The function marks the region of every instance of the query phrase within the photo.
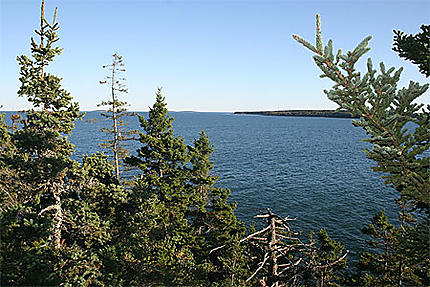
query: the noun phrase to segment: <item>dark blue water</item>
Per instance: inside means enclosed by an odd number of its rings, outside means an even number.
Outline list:
[[[253,216],[269,207],[280,215],[297,217],[296,227],[305,230],[327,228],[332,237],[342,241],[347,247],[355,250],[363,248],[364,240],[360,230],[363,226],[370,223],[370,218],[381,209],[386,209],[387,215],[395,219],[398,208],[394,201],[397,195],[394,190],[384,185],[380,175],[372,171],[371,167],[374,163],[365,157],[363,150],[367,145],[361,140],[367,137],[363,130],[352,126],[350,119],[292,117],[276,117],[235,115],[228,113],[210,113],[179,112],[171,114],[175,118],[174,125],[176,134],[183,137],[188,145],[199,136],[200,130],[205,130],[215,148],[213,156],[215,174],[220,177],[218,186],[231,189],[231,200],[238,202],[236,213],[240,219],[248,223],[253,221]],[[105,123],[91,124],[81,120],[70,138],[76,146],[76,157],[99,150],[98,144],[103,141],[104,135],[97,130]],[[128,119],[131,128],[139,128],[137,117]],[[97,117],[98,112],[91,112],[86,115],[85,119]],[[134,152],[138,145],[129,147]]]
[[[205,130],[215,148],[212,158],[215,164],[214,173],[220,177],[218,186],[231,189],[231,200],[238,203],[236,214],[246,223],[252,223],[254,215],[268,207],[283,216],[298,217],[295,227],[306,231],[326,228],[332,237],[342,242],[346,247],[356,252],[363,248],[365,238],[361,233],[361,228],[370,223],[370,218],[377,212],[384,208],[389,218],[396,219],[398,208],[394,201],[398,194],[394,190],[384,185],[380,175],[372,171],[371,166],[375,164],[364,156],[363,149],[368,145],[361,140],[367,137],[360,128],[353,127],[349,119],[291,117],[276,117],[235,115],[228,113],[207,113],[179,112],[171,114],[175,117],[174,126],[176,134],[183,137],[187,144],[192,144],[193,140],[198,137],[201,130]],[[82,155],[104,150],[98,146],[106,136],[98,130],[110,122],[99,122],[92,125],[85,120],[99,117],[99,112],[88,112],[84,121],[78,121],[70,140],[76,145],[75,159],[80,160]],[[132,117],[127,120],[131,129],[139,128],[137,117]],[[139,145],[135,142],[129,148],[133,153]]]

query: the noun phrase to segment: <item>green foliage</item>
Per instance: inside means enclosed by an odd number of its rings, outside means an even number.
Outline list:
[[[57,39],[58,24],[49,24],[44,18],[44,2],[42,2],[42,28],[37,33],[42,37],[39,45],[32,39],[33,60],[25,56],[18,57],[21,68],[21,87],[18,93],[33,103],[34,109],[27,111],[24,119],[14,114],[12,126],[5,126],[2,115],[0,126],[0,192],[2,203],[0,211],[1,227],[1,246],[2,285],[61,285],[65,286],[88,285],[205,285],[224,286],[241,285],[245,270],[243,248],[234,242],[244,234],[243,224],[234,216],[235,204],[228,201],[230,190],[214,187],[217,177],[211,175],[213,164],[209,158],[214,150],[204,132],[193,146],[186,146],[183,139],[175,136],[165,102],[160,88],[148,119],[139,117],[143,130],[139,139],[142,145],[137,154],[126,159],[129,164],[140,169],[141,173],[132,183],[131,189],[122,185],[119,179],[118,159],[124,155],[118,143],[134,132],[121,129],[124,123],[120,119],[125,113],[124,102],[117,100],[117,94],[127,92],[118,73],[123,71],[122,58],[114,53],[112,65],[107,66],[113,74],[106,79],[111,83],[112,100],[101,103],[111,107],[103,116],[113,120],[113,127],[102,130],[115,136],[104,145],[113,150],[115,159],[113,165],[103,153],[83,156],[82,165],[70,159],[74,149],[67,138],[74,126],[74,122],[81,117],[78,106],[60,85],[61,79],[46,72],[47,65],[62,50],[52,45]],[[224,243],[229,245],[219,254],[209,256],[210,249]]]
[[[405,34],[401,31],[392,30],[395,34],[394,39],[393,50],[398,53],[400,57],[410,61],[415,64],[418,65],[419,71],[428,77],[430,76],[430,25],[423,25],[419,28],[421,28],[422,32],[415,35],[409,35]]]
[[[127,208],[125,231],[129,234],[124,245],[126,254],[131,258],[126,258],[130,272],[131,284],[144,284],[155,283],[168,285],[173,284],[190,284],[194,279],[192,269],[194,262],[190,247],[196,239],[184,213],[190,205],[192,196],[187,187],[187,173],[185,165],[189,158],[183,139],[174,136],[172,125],[173,120],[167,113],[166,105],[161,94],[161,89],[157,89],[156,102],[150,110],[148,121],[141,115],[139,119],[144,131],[139,135],[142,146],[137,152],[137,156],[132,156],[126,159],[127,163],[139,168],[142,172],[135,181]],[[133,274],[135,270],[142,270],[143,274],[139,273]]]
[[[4,114],[0,115],[0,249],[1,285],[122,286],[243,286],[248,284],[270,286],[339,286],[344,280],[347,253],[341,244],[331,239],[325,229],[310,234],[307,242],[287,223],[293,219],[280,217],[270,211],[256,217],[267,219],[267,226],[260,231],[250,228],[246,237],[244,225],[233,215],[237,205],[229,201],[230,189],[215,187],[218,178],[212,174],[213,164],[210,158],[214,150],[205,132],[188,147],[183,138],[174,135],[173,123],[160,88],[156,93],[156,100],[147,117],[139,116],[142,131],[139,135],[140,147],[135,156],[128,156],[120,143],[135,133],[126,129],[121,117],[126,115],[126,102],[119,101],[118,96],[127,92],[121,73],[125,71],[122,57],[114,53],[112,64],[104,66],[112,73],[103,83],[110,84],[112,99],[101,103],[110,107],[102,116],[112,121],[112,127],[101,130],[113,136],[103,144],[115,154],[113,164],[103,152],[84,156],[81,164],[71,159],[74,147],[67,139],[74,127],[74,122],[82,117],[70,94],[61,87],[61,79],[47,72],[47,67],[62,50],[54,45],[58,41],[56,11],[51,25],[44,17],[44,4],[42,0],[41,27],[36,31],[41,41],[31,40],[32,57],[19,56],[21,86],[17,95],[27,98],[34,106],[23,117],[13,114],[11,126],[5,125]],[[334,57],[331,39],[325,47],[322,40],[320,19],[317,15],[316,46],[297,36],[292,37],[315,53],[314,60],[325,76],[336,83],[326,94],[342,108],[361,117],[354,124],[363,128],[370,136],[371,149],[366,150],[367,156],[378,163],[374,170],[385,172],[386,184],[398,190],[402,209],[400,227],[390,224],[383,212],[377,214],[363,231],[369,238],[369,252],[361,253],[357,273],[346,282],[362,286],[428,286],[430,275],[429,220],[430,160],[426,153],[430,147],[430,106],[426,108],[413,102],[427,90],[428,86],[411,82],[408,88],[396,89],[402,70],[388,69],[381,63],[379,74],[373,67],[370,58],[364,76],[355,70],[355,64],[368,50],[369,36],[354,49],[344,54],[340,49]],[[428,26],[423,26],[423,33],[410,37],[396,31],[395,48],[401,56],[413,60],[428,77]],[[127,184],[119,179],[121,157],[131,167],[139,169],[140,175]],[[415,210],[416,220],[407,212]]]
[[[310,263],[308,272],[310,277],[308,283],[317,286],[340,286],[339,284],[342,280],[343,275],[341,272],[347,268],[347,260],[345,255],[349,252],[344,253],[344,248],[341,243],[331,239],[326,230],[321,228],[317,235],[317,240],[314,239],[314,234],[312,231],[309,235],[309,242],[313,247],[308,254]]]
[[[61,285],[65,286],[88,285],[101,285],[101,260],[99,254],[109,236],[106,224],[94,210],[91,202],[79,200],[79,194],[83,194],[90,185],[91,179],[85,177],[78,163],[70,159],[74,147],[67,138],[74,126],[74,122],[81,117],[78,105],[72,102],[72,98],[68,92],[61,87],[61,79],[46,72],[47,65],[62,51],[53,44],[58,40],[57,31],[59,27],[54,18],[52,24],[48,23],[44,17],[44,3],[42,0],[41,28],[35,32],[41,37],[39,43],[31,39],[32,57],[19,56],[21,86],[17,95],[25,97],[33,104],[33,109],[26,112],[25,118],[14,117],[12,127],[6,127],[2,121],[0,125],[1,142],[0,163],[2,172],[0,181],[1,203],[0,215],[1,229],[1,286],[18,285]]]
[[[182,137],[175,137],[172,125],[173,119],[168,113],[164,97],[159,88],[156,94],[156,101],[150,109],[148,119],[143,116],[139,117],[143,130],[138,137],[142,145],[137,151],[137,155],[126,159],[127,163],[140,169],[141,173],[135,180],[125,209],[123,234],[127,234],[122,245],[127,275],[130,284],[196,285],[233,286],[241,283],[241,273],[244,269],[242,250],[235,242],[244,234],[244,228],[234,215],[235,204],[227,202],[230,190],[214,187],[217,177],[211,175],[213,164],[210,160],[213,149],[205,133],[202,132],[199,139],[195,140],[193,146],[186,146]],[[209,255],[211,249],[225,243],[229,245],[221,254]]]
[[[127,159],[128,163],[139,168],[147,175],[145,178],[141,177],[142,181],[148,184],[156,184],[161,185],[162,181],[174,180],[175,173],[181,173],[185,170],[182,168],[189,159],[187,152],[187,148],[182,138],[174,136],[172,126],[173,118],[167,114],[166,104],[159,88],[156,94],[156,101],[152,108],[150,108],[149,115],[149,119],[145,120],[144,116],[139,116],[140,124],[145,133],[139,133],[139,140],[143,145],[137,152],[137,156],[132,156]]]
[[[404,285],[411,286],[427,286],[426,281],[428,282],[428,274],[423,274],[424,270],[428,270],[429,262],[422,262],[422,256],[428,254],[428,246],[426,248],[422,243],[414,247],[411,244],[411,238],[416,244],[423,240],[416,238],[417,232],[400,227],[396,227],[389,222],[383,211],[372,217],[372,223],[363,229],[363,233],[369,236],[368,244],[373,252],[365,252],[360,255],[360,261],[358,265],[358,279],[356,283],[363,286],[400,286]],[[424,254],[418,255],[416,251],[410,250],[418,247]],[[407,248],[410,252],[405,252]],[[428,237],[426,244],[428,245]]]
[[[402,280],[402,274],[399,273],[399,270],[401,259],[396,251],[397,245],[397,240],[400,230],[390,223],[389,222],[383,211],[373,217],[372,222],[369,226],[363,228],[363,233],[371,237],[371,239],[367,243],[372,247],[383,251],[379,254],[376,254],[368,252],[364,252],[360,257],[360,271],[364,273],[361,278],[363,286],[393,286]]]
[[[188,147],[190,156],[190,161],[192,165],[191,174],[191,182],[196,186],[198,195],[197,200],[200,200],[200,205],[205,205],[208,201],[208,195],[209,191],[217,180],[218,178],[209,174],[213,167],[214,163],[210,161],[210,156],[212,155],[214,148],[210,144],[209,140],[205,132],[203,130],[200,135],[199,139],[194,141],[194,146]]]
[[[403,255],[403,259],[406,261],[405,265],[412,268],[408,274],[415,285],[430,286],[430,223],[428,219],[423,220],[413,227],[409,227],[404,230],[402,228],[402,235],[398,240],[398,252]]]
[[[422,104],[417,104],[413,102],[428,90],[429,84],[421,85],[411,81],[408,87],[398,90],[397,86],[402,69],[395,71],[394,67],[387,70],[382,62],[380,65],[380,73],[373,69],[372,61],[368,58],[367,71],[363,76],[354,68],[357,61],[369,50],[367,46],[371,37],[367,37],[352,51],[346,53],[338,52],[338,56],[333,57],[331,40],[327,45],[324,53],[317,50],[314,60],[323,73],[321,77],[327,77],[336,83],[331,90],[325,92],[330,100],[338,104],[340,108],[360,116],[360,121],[354,121],[354,125],[362,127],[371,137],[365,141],[372,143],[372,148],[365,150],[367,156],[378,163],[373,169],[385,173],[386,183],[400,192],[400,201],[408,204],[413,208],[417,208],[429,212],[430,204],[429,194],[430,190],[430,157],[426,156],[425,152],[430,149],[430,127],[430,106],[424,108]],[[295,39],[309,48],[306,41],[295,35]],[[409,123],[413,123],[417,126],[414,130],[410,131]]]
[[[413,102],[428,90],[429,84],[421,85],[411,81],[408,87],[398,89],[397,85],[402,69],[389,68],[388,71],[381,62],[379,73],[373,68],[371,58],[367,62],[367,71],[363,76],[354,68],[357,61],[369,50],[368,43],[371,37],[365,38],[355,49],[344,54],[339,50],[336,57],[333,56],[332,41],[328,42],[323,52],[294,34],[293,38],[315,53],[314,60],[323,73],[321,77],[327,77],[336,83],[331,90],[325,92],[330,100],[338,104],[340,108],[360,116],[360,120],[353,122],[353,125],[362,127],[370,137],[367,141],[373,146],[365,151],[366,155],[378,164],[373,170],[383,172],[386,184],[397,190],[401,196],[398,202],[403,210],[400,214],[401,223],[400,228],[390,224],[383,212],[377,214],[372,220],[372,224],[363,229],[364,233],[372,238],[369,242],[372,248],[370,252],[365,252],[361,256],[358,279],[352,279],[352,283],[365,286],[375,286],[428,285],[429,279],[429,255],[428,219],[430,208],[430,158],[427,153],[430,148],[430,105],[424,106]],[[422,66],[428,58],[428,35],[404,36],[398,31],[395,45],[401,56],[415,61],[424,73]],[[412,223],[412,217],[408,210],[415,210],[416,223]],[[323,42],[317,32],[317,43]],[[419,211],[425,211],[425,216],[421,217]],[[319,16],[317,16],[317,26],[319,26]]]
[[[245,229],[242,223],[238,220],[234,214],[237,204],[228,202],[230,190],[221,188],[215,188],[214,185],[219,178],[210,174],[213,167],[213,163],[210,159],[214,149],[210,144],[209,140],[205,132],[202,131],[199,138],[194,141],[194,145],[188,147],[190,156],[191,167],[189,177],[191,185],[191,189],[194,196],[193,201],[193,206],[187,211],[187,216],[197,236],[196,240],[197,242],[193,250],[197,266],[204,275],[203,279],[212,285],[217,286],[235,286],[244,284],[244,278],[247,272],[245,264],[247,260],[244,254],[244,248],[237,243],[240,238],[244,236]],[[224,244],[228,246],[215,254],[210,254],[211,249]]]
[[[8,206],[15,204],[20,196],[24,195],[17,192],[10,192],[10,190],[16,190],[18,191],[26,188],[20,186],[21,184],[18,179],[18,174],[6,163],[7,159],[13,156],[16,151],[16,147],[12,140],[12,133],[9,131],[11,127],[7,126],[4,121],[4,114],[0,114],[0,198],[1,202],[0,211],[2,211]]]

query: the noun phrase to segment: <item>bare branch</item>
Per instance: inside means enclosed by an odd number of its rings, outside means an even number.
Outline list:
[[[336,260],[330,263],[323,265],[316,265],[315,267],[315,265],[312,267],[318,268],[320,269],[329,267],[334,265],[338,263],[344,259],[345,259],[345,257],[349,254],[349,250],[347,250],[344,255],[343,255]]]
[[[245,281],[246,283],[250,281],[258,272],[262,269],[269,258],[268,253],[265,253],[263,261],[258,264],[260,265],[252,275]]]
[[[267,227],[262,230],[256,232],[240,240],[239,239],[239,243],[241,243],[259,234],[263,233],[271,228],[270,227],[269,225],[268,227]],[[224,245],[217,247],[211,250],[209,253],[210,254],[215,251],[225,247],[227,245]]]
[[[55,210],[53,209],[58,210],[59,208],[59,206],[55,205],[51,205],[41,210],[38,215],[40,216],[44,213],[51,210]]]

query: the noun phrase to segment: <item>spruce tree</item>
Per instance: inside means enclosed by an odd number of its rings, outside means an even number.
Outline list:
[[[84,155],[82,161],[82,166],[80,167],[76,176],[81,187],[78,194],[79,199],[87,204],[91,209],[92,217],[97,218],[98,217],[100,221],[99,225],[103,226],[103,233],[100,232],[93,235],[97,241],[86,247],[88,253],[92,253],[98,257],[100,261],[99,268],[101,274],[99,278],[101,283],[107,286],[120,286],[123,284],[121,267],[124,265],[121,259],[119,243],[124,235],[121,228],[122,221],[121,220],[122,213],[127,200],[128,192],[127,188],[123,185],[118,184],[114,174],[114,167],[108,156],[102,153],[95,153],[97,154]]]
[[[384,64],[380,62],[380,75],[374,70],[370,57],[367,62],[367,72],[362,76],[355,68],[357,61],[369,50],[368,43],[372,37],[365,38],[355,49],[344,54],[340,49],[334,57],[331,39],[324,48],[322,42],[319,15],[317,15],[317,26],[316,47],[298,36],[293,36],[297,41],[315,53],[314,61],[324,74],[320,75],[330,79],[336,83],[331,90],[325,92],[330,100],[338,104],[340,108],[360,116],[360,120],[354,121],[354,125],[362,127],[371,138],[364,140],[372,144],[372,148],[365,150],[367,156],[378,164],[373,170],[386,173],[386,184],[396,189],[400,194],[400,201],[406,204],[411,208],[416,208],[429,212],[430,204],[430,168],[430,158],[425,153],[430,147],[428,139],[430,135],[429,123],[430,115],[430,105],[426,107],[422,104],[418,104],[413,101],[428,90],[429,84],[422,85],[411,81],[409,86],[398,90],[397,86],[402,69],[395,70],[395,68],[386,69]],[[412,132],[408,128],[408,123],[413,123],[417,126]]]
[[[104,127],[100,130],[112,136],[112,139],[108,140],[101,145],[111,150],[113,155],[114,161],[113,159],[115,173],[115,177],[119,183],[120,181],[121,161],[128,156],[128,151],[124,146],[124,142],[131,139],[131,136],[135,135],[138,131],[126,129],[126,123],[123,119],[124,116],[130,116],[131,114],[127,112],[127,102],[118,100],[120,95],[128,93],[125,83],[125,78],[121,75],[126,71],[122,56],[115,53],[112,56],[112,63],[102,67],[106,69],[111,73],[99,84],[105,84],[109,86],[111,99],[110,100],[101,102],[98,106],[108,106],[109,108],[106,112],[102,112],[101,115],[112,122],[111,127]]]
[[[124,218],[124,239],[121,252],[124,254],[126,263],[125,268],[130,284],[190,285],[237,286],[242,284],[245,270],[243,248],[234,243],[244,235],[244,226],[234,215],[236,204],[228,202],[230,190],[214,187],[217,177],[210,174],[214,164],[210,159],[213,149],[204,131],[192,146],[186,146],[183,138],[174,136],[173,119],[168,113],[164,97],[158,88],[155,104],[150,109],[147,120],[143,115],[139,117],[143,131],[140,135],[141,146],[137,151],[137,155],[126,159],[127,163],[140,169],[141,173],[136,178],[129,197]],[[229,245],[220,254],[210,254],[210,250],[221,244]]]
[[[127,163],[140,169],[141,173],[136,179],[132,189],[126,213],[124,229],[128,235],[123,245],[129,272],[130,284],[194,285],[196,279],[193,270],[195,266],[191,249],[196,239],[186,217],[186,212],[191,203],[192,193],[188,190],[186,164],[189,160],[186,146],[183,139],[175,136],[172,126],[173,118],[168,115],[165,100],[161,93],[161,88],[156,93],[156,101],[150,109],[148,120],[143,116],[139,116],[140,123],[143,130],[138,137],[142,145],[137,151],[137,155],[126,159]]]
[[[214,164],[210,159],[211,156],[214,150],[214,147],[210,145],[209,139],[204,131],[202,131],[199,138],[194,141],[194,145],[188,147],[191,159],[190,160],[192,165],[191,174],[191,182],[195,185],[198,196],[197,198],[200,200],[200,205],[205,205],[208,201],[208,197],[210,189],[213,188],[214,183],[219,179],[215,176],[211,175],[210,173],[213,168]]]
[[[328,233],[325,229],[320,229],[316,237],[316,241],[314,238],[314,232],[310,232],[309,237],[309,242],[312,247],[307,254],[309,262],[308,269],[306,270],[307,276],[306,280],[307,284],[319,287],[330,286],[342,286],[339,284],[343,282],[343,272],[347,267],[347,261],[346,256],[350,251],[343,252],[344,248],[341,243],[331,239]]]
[[[359,269],[362,274],[359,283],[365,286],[401,286],[403,276],[402,259],[398,256],[402,256],[397,251],[397,240],[400,229],[388,222],[388,219],[382,210],[372,218],[372,223],[362,229],[364,234],[369,235],[371,239],[367,243],[374,248],[382,250],[381,254],[376,254],[369,252],[365,252],[360,255],[360,260]]]
[[[193,249],[193,253],[195,257],[196,263],[202,269],[203,279],[211,285],[228,286],[236,286],[243,285],[247,273],[246,266],[246,259],[243,246],[238,245],[237,241],[244,236],[245,230],[243,223],[238,220],[234,214],[236,207],[235,203],[228,202],[230,189],[218,188],[214,186],[219,178],[211,174],[214,164],[210,159],[213,152],[214,148],[210,143],[206,133],[202,131],[199,138],[195,140],[193,146],[189,146],[190,161],[191,165],[189,178],[192,186],[192,192],[194,200],[187,216],[197,236],[197,242]],[[212,249],[223,244],[229,246],[216,253],[209,253]]]
[[[91,204],[79,199],[79,195],[88,185],[80,180],[80,165],[69,158],[73,152],[73,146],[67,139],[74,126],[74,122],[81,117],[78,105],[72,101],[70,94],[61,87],[61,79],[47,72],[48,65],[62,50],[54,45],[58,40],[57,32],[59,28],[56,18],[56,10],[51,24],[46,20],[44,14],[44,1],[42,1],[40,30],[35,31],[41,37],[39,42],[32,38],[31,43],[32,57],[19,56],[21,86],[17,94],[26,98],[33,104],[33,108],[27,111],[24,118],[19,121],[20,129],[7,129],[1,124],[1,144],[0,165],[5,173],[0,179],[2,207],[0,215],[1,231],[1,286],[18,285],[101,285],[101,261],[97,253],[109,236],[103,222],[93,210]]]
[[[367,37],[352,51],[343,54],[340,49],[334,57],[331,39],[324,48],[322,40],[319,15],[317,15],[317,29],[315,46],[296,35],[292,37],[316,54],[313,59],[323,73],[321,77],[330,79],[336,83],[330,91],[323,91],[341,108],[361,117],[359,121],[354,121],[353,125],[362,127],[370,137],[364,141],[371,143],[371,149],[365,149],[366,155],[377,163],[373,170],[383,172],[386,184],[398,191],[400,196],[397,202],[401,206],[399,232],[393,232],[393,241],[401,244],[391,244],[398,254],[392,258],[391,264],[400,267],[394,275],[384,264],[381,269],[379,253],[369,253],[365,256],[367,263],[361,264],[369,267],[366,273],[367,282],[380,282],[380,287],[389,282],[394,282],[398,285],[407,284],[428,285],[430,265],[427,255],[429,251],[429,237],[424,235],[430,228],[430,158],[427,153],[430,148],[430,105],[418,104],[414,101],[428,90],[429,84],[421,85],[411,81],[408,87],[398,89],[397,84],[400,79],[402,69],[391,68],[387,70],[381,62],[379,75],[373,67],[371,59],[367,60],[367,71],[363,76],[355,68],[357,61],[369,50],[368,43],[372,37]],[[422,59],[414,63],[423,64],[429,52],[425,48],[426,40],[425,33],[417,37],[396,38],[400,47],[405,39],[413,49],[405,48],[411,55],[401,55],[409,59]],[[379,213],[373,223],[374,229],[365,229],[366,233],[374,239],[380,238],[377,226],[387,234],[389,225],[384,216]],[[386,250],[382,248],[379,252],[388,256]],[[419,245],[420,253],[412,243]],[[414,211],[414,220],[409,211]],[[425,67],[422,72],[426,74]],[[381,282],[378,278],[383,278]]]
[[[419,28],[423,31],[414,35],[408,35],[403,33],[402,31],[394,30],[393,31],[395,35],[394,38],[393,50],[398,53],[400,57],[410,61],[418,66],[420,72],[424,74],[426,77],[430,77],[430,25],[423,25]]]

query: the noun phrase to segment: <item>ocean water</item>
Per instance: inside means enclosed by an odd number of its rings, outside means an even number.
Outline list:
[[[173,112],[175,134],[184,138],[186,143],[190,144],[198,137],[201,130],[205,130],[215,148],[212,159],[214,163],[214,173],[220,178],[217,186],[231,189],[231,200],[237,202],[236,215],[247,224],[254,221],[253,216],[269,208],[283,216],[298,217],[293,226],[306,232],[326,228],[331,236],[341,242],[355,253],[363,248],[365,238],[360,231],[362,227],[370,223],[370,218],[381,209],[385,209],[388,216],[395,220],[399,209],[393,200],[397,197],[396,191],[384,185],[380,174],[373,172],[370,167],[375,164],[365,156],[363,149],[369,145],[362,141],[366,136],[364,131],[353,126],[350,119],[258,116],[221,113]],[[99,117],[99,112],[88,112],[84,121],[78,121],[70,140],[76,145],[76,160],[80,158],[82,154],[91,153],[101,149],[98,144],[103,141],[104,135],[99,132],[99,128],[108,123],[89,124],[86,119]],[[132,117],[127,120],[130,128],[139,129],[137,117]],[[134,153],[139,144],[135,142],[128,147]]]
[[[372,171],[370,167],[376,164],[365,157],[363,150],[368,144],[362,141],[367,137],[364,131],[353,126],[350,119],[260,116],[223,113],[173,112],[175,134],[184,138],[186,143],[190,144],[198,137],[201,130],[205,130],[215,148],[212,158],[214,162],[214,174],[220,177],[217,186],[231,189],[231,201],[237,202],[236,215],[248,225],[254,221],[253,216],[270,208],[279,215],[297,218],[293,225],[305,233],[311,230],[327,229],[331,237],[342,242],[353,254],[364,249],[366,237],[362,235],[361,228],[369,223],[372,216],[384,208],[389,218],[396,220],[398,207],[393,200],[398,196],[396,191],[384,185],[381,175]],[[70,139],[75,146],[74,159],[80,161],[83,155],[105,150],[99,146],[106,136],[98,130],[110,122],[104,121],[89,124],[88,119],[100,118],[100,112],[87,112],[83,121],[78,121]],[[126,120],[130,129],[140,129],[137,117],[130,117]],[[139,146],[139,142],[130,142],[129,149],[133,154]]]

